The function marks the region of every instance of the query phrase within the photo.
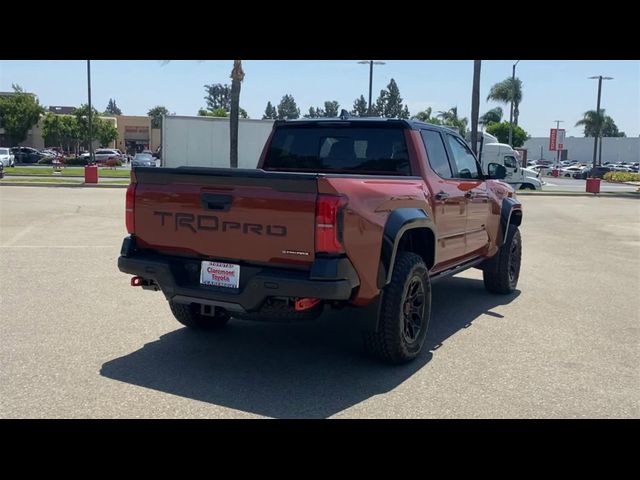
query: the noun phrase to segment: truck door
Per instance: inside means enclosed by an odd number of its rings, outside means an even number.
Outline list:
[[[458,181],[458,186],[466,201],[467,209],[465,235],[465,255],[477,254],[489,244],[489,238],[486,225],[489,218],[491,205],[486,184],[481,168],[475,157],[464,141],[453,135],[445,133],[451,157],[454,161],[455,170],[454,174]]]
[[[518,162],[516,158],[512,155],[505,155],[503,158],[504,165],[507,171],[507,175],[504,180],[507,183],[520,183],[522,180],[522,171],[518,167]]]
[[[454,178],[454,170],[445,146],[443,138],[439,132],[432,130],[420,130],[426,148],[428,165],[435,174],[429,180],[433,195],[433,213],[437,227],[437,241],[436,256],[434,270],[440,270],[446,263],[456,260],[465,254],[466,211],[467,201],[463,192],[459,187],[459,181]]]

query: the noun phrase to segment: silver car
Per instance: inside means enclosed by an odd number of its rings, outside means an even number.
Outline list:
[[[11,152],[10,148],[6,148],[2,147],[1,149],[0,147],[0,164],[1,164],[5,167],[14,167],[15,165],[15,158],[13,154]]]
[[[133,167],[156,167],[156,161],[154,157],[150,154],[142,153],[137,153],[133,159],[131,165]]]

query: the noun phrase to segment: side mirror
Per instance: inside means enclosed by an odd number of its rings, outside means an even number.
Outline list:
[[[495,163],[490,163],[488,166],[488,177],[491,179],[502,179],[506,178],[507,174],[507,170],[503,165]]]

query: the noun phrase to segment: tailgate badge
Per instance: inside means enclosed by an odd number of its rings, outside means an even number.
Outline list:
[[[282,253],[285,254],[292,255],[305,256],[309,256],[309,252],[301,251],[286,250],[282,250]]]

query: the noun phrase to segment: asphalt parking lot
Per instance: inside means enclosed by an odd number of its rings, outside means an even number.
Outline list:
[[[393,368],[362,356],[359,333],[349,321],[351,313],[329,312],[317,322],[290,326],[234,321],[222,332],[195,335],[174,320],[162,295],[129,287],[129,276],[119,273],[116,263],[124,231],[124,189],[57,188],[1,186],[0,193],[0,418],[234,418],[260,417],[293,418],[640,418],[640,200],[629,198],[547,197],[523,196],[523,265],[517,292],[510,296],[496,296],[485,292],[480,271],[472,270],[433,286],[433,314],[425,352],[412,364]]]

